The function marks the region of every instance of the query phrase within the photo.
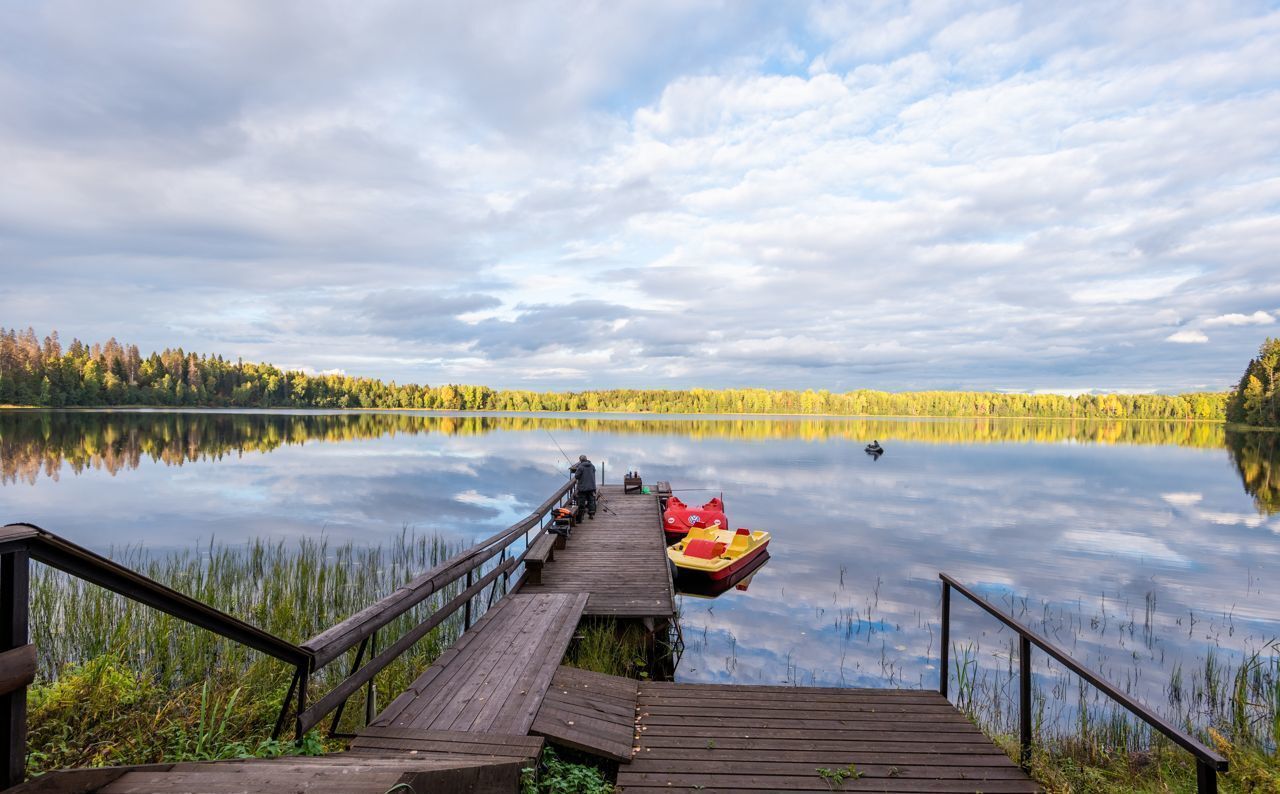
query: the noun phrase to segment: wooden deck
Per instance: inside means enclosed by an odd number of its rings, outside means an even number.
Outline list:
[[[645,683],[639,684],[635,754],[631,763],[619,766],[618,785],[623,792],[688,790],[723,791],[833,791],[818,769],[847,769],[851,763],[862,777],[844,779],[840,791],[947,792],[1036,792],[1042,790],[940,694],[914,690],[846,689]]]
[[[531,730],[557,744],[601,756],[613,760],[626,762],[631,759],[637,711],[638,682],[632,679],[600,674],[563,666],[557,672]]]
[[[372,722],[371,727],[411,728],[423,731],[460,731],[521,735],[527,734],[567,648],[587,602],[587,594],[524,593],[507,596],[490,609]]]
[[[14,790],[51,794],[197,792],[212,794],[259,791],[358,792],[417,791],[517,792],[520,769],[538,758],[546,741],[616,761],[620,791],[848,791],[1021,793],[1041,790],[939,693],[915,690],[845,689],[685,684],[638,681],[561,666],[561,662],[583,615],[644,619],[650,624],[675,617],[675,602],[655,495],[625,494],[620,486],[603,487],[599,514],[575,528],[567,544],[542,567],[540,585],[527,584],[497,602],[354,739],[348,752],[316,758],[292,758],[73,770],[49,774]],[[852,770],[837,778],[818,770]]]
[[[624,494],[621,485],[605,485],[599,491],[600,508],[594,520],[586,519],[574,529],[566,549],[556,551],[554,562],[543,569],[541,584],[524,586],[522,593],[589,593],[585,615],[624,618],[671,619],[675,614],[674,590],[669,572],[656,495]]]

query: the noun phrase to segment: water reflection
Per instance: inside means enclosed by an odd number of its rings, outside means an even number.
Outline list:
[[[0,482],[33,482],[41,476],[57,477],[63,466],[76,473],[92,467],[113,473],[139,467],[145,461],[176,465],[317,442],[365,440],[402,435],[472,436],[504,431],[573,430],[589,433],[671,435],[689,439],[857,441],[871,437],[931,443],[1071,442],[1105,444],[1154,444],[1214,448],[1223,446],[1223,426],[1211,423],[1143,421],[974,419],[941,420],[781,418],[595,416],[472,414],[430,414],[401,412],[97,411],[8,411],[0,411]]]
[[[723,491],[731,525],[771,531],[773,557],[753,573],[749,586],[712,599],[680,596],[686,646],[678,677],[689,681],[867,686],[937,685],[939,572],[945,570],[1022,615],[1078,656],[1148,702],[1186,713],[1195,697],[1171,694],[1204,680],[1207,663],[1227,668],[1280,634],[1276,435],[1225,435],[1221,425],[1153,422],[821,420],[305,413],[0,412],[0,522],[30,520],[100,551],[126,544],[188,549],[199,539],[295,538],[325,533],[335,541],[384,542],[407,524],[462,539],[487,535],[528,511],[564,479],[564,462],[543,427],[571,454],[588,451],[610,474],[638,468],[647,481]],[[1009,638],[994,621],[957,603],[953,628],[957,659],[969,653],[988,670],[1009,667]],[[890,451],[875,461],[863,449],[875,437]]]
[[[1226,443],[1242,480],[1245,490],[1253,497],[1255,505],[1260,513],[1269,514],[1280,512],[1280,432],[1230,432],[1226,434]]]
[[[701,598],[714,599],[725,593],[735,590],[745,592],[749,589],[750,583],[758,571],[763,568],[770,558],[770,553],[766,550],[755,560],[742,569],[720,580],[714,580],[703,577],[677,574],[674,582],[677,594]]]

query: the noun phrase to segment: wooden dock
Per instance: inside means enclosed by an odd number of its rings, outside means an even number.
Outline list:
[[[520,769],[536,762],[546,741],[617,762],[621,791],[775,791],[1032,792],[1040,789],[942,696],[932,692],[686,684],[639,681],[561,666],[582,617],[601,616],[642,621],[653,631],[677,616],[656,496],[602,487],[598,516],[575,527],[564,548],[556,550],[543,531],[546,518],[569,494],[564,486],[525,520],[419,576],[381,601],[297,647],[214,612],[199,615],[206,627],[234,638],[237,631],[280,659],[298,659],[297,732],[312,728],[388,663],[446,618],[464,608],[468,625],[458,640],[355,735],[347,752],[315,757],[75,770],[51,773],[14,790],[65,794],[169,792],[453,792],[516,792]],[[364,665],[359,662],[378,630],[422,600],[465,578],[465,589]],[[305,682],[311,671],[357,650],[351,674],[308,708]],[[513,593],[494,599],[501,581],[527,560],[539,582],[519,577]],[[159,607],[181,595],[153,587],[142,594]],[[470,625],[471,607],[486,590],[493,606]],[[837,786],[819,770],[846,770]],[[516,545],[533,531],[533,543]]]
[[[600,507],[594,519],[586,519],[573,530],[571,540],[565,549],[556,551],[554,563],[543,570],[541,583],[524,585],[522,593],[586,593],[589,597],[583,615],[647,619],[672,619],[675,615],[675,597],[666,554],[657,497],[637,493],[625,494],[621,485],[600,487],[598,502]]]
[[[912,690],[811,688],[642,682],[638,688],[634,759],[618,768],[618,786],[623,792],[690,791],[795,791],[828,792],[836,788],[819,770],[854,770],[837,787],[843,791],[944,792],[1035,792],[1041,789],[947,700],[936,692]]]
[[[503,598],[393,702],[369,724],[373,727],[524,735],[528,732],[571,640],[587,600],[587,594],[544,593],[528,595],[522,593]]]

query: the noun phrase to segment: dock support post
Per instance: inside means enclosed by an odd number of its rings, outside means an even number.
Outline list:
[[[375,678],[370,678],[367,686],[365,712],[365,725],[367,726],[372,723],[377,713],[376,705],[377,701]],[[369,638],[370,645],[369,650],[370,660],[377,656],[377,631],[374,631]]]
[[[295,723],[295,743],[301,744],[307,728],[303,722],[303,714],[306,710],[307,704],[308,685],[311,672],[309,659],[298,666],[298,676],[297,699]]]
[[[1020,762],[1023,770],[1029,770],[1031,765],[1032,743],[1031,682],[1031,642],[1024,634],[1019,640],[1019,658],[1020,744]]]
[[[473,598],[469,597],[466,602],[465,606],[464,621],[464,631],[469,630],[472,622],[472,602]],[[466,576],[466,589],[470,589],[473,583],[473,577],[472,570],[468,569]]]
[[[943,580],[941,615],[940,653],[939,668],[939,692],[945,698],[948,694],[949,662],[949,630],[951,585]]]
[[[0,555],[0,651],[8,651],[26,646],[28,641],[29,589],[29,556],[27,550],[23,548]],[[27,685],[22,685],[0,697],[0,771],[4,789],[23,783],[25,775],[25,759],[27,739]]]
[[[1198,794],[1217,794],[1217,777],[1216,770],[1208,763],[1202,759],[1197,758],[1196,764],[1197,772],[1197,790]]]

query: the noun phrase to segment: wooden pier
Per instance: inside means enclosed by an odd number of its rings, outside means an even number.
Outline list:
[[[525,584],[521,592],[538,593],[588,593],[588,600],[583,615],[665,620],[675,617],[675,597],[666,554],[658,502],[654,496],[624,493],[622,486],[601,486],[598,500],[599,508],[594,519],[586,519],[573,530],[571,542],[555,554],[554,564],[544,568],[539,585]]]
[[[642,682],[561,666],[581,618],[595,616],[640,621],[652,631],[663,629],[677,614],[656,496],[603,487],[597,516],[576,526],[561,549],[546,531],[552,511],[573,496],[565,485],[524,520],[418,577],[386,598],[299,646],[275,638],[27,524],[0,529],[0,574],[30,556],[263,651],[298,668],[277,729],[291,707],[297,735],[316,727],[393,660],[452,615],[465,611],[465,630],[453,645],[376,715],[371,711],[346,752],[321,757],[158,765],[54,772],[17,788],[25,792],[141,794],[145,792],[516,792],[521,768],[535,764],[545,741],[597,756],[617,764],[621,791],[830,791],[834,786],[821,770],[857,769],[839,782],[841,791],[950,792],[1032,792],[1039,788],[937,692],[829,689]],[[453,598],[377,654],[378,634],[413,607],[440,592]],[[352,656],[351,671],[334,689],[313,702],[308,699],[308,681],[316,669]],[[11,575],[0,586],[10,604],[20,595],[5,589],[26,582]],[[6,761],[11,784],[22,778],[12,752]],[[25,592],[19,636],[10,647],[25,648]],[[473,623],[472,612],[491,604]],[[26,691],[16,686],[0,697]]]

